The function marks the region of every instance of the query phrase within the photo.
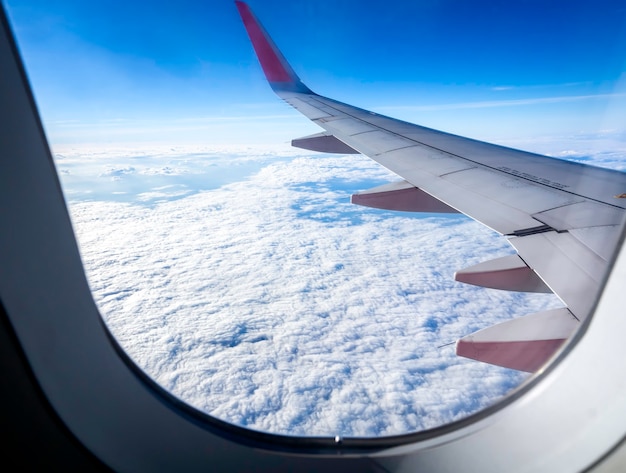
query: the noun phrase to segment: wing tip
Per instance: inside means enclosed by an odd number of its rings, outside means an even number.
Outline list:
[[[284,92],[282,91],[305,93],[313,93],[306,85],[304,85],[297,75],[254,14],[248,4],[240,0],[235,0],[235,4],[238,10],[249,37],[267,80],[272,88],[276,92]]]

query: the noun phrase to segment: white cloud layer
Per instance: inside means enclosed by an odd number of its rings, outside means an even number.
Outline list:
[[[525,374],[456,357],[453,345],[441,347],[473,331],[518,316],[561,305],[554,296],[518,294],[467,286],[452,280],[455,270],[512,252],[503,238],[463,216],[419,216],[360,208],[349,203],[350,194],[397,178],[365,157],[299,154],[293,150],[173,150],[154,152],[115,151],[98,155],[75,149],[56,155],[92,290],[109,328],[136,363],[166,389],[195,407],[227,421],[255,429],[291,435],[372,436],[400,434],[434,427],[463,417],[495,402],[526,379]]]

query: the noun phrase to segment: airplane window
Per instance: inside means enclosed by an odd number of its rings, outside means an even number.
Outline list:
[[[573,237],[567,244],[603,249],[589,255],[600,277],[613,253],[605,245],[622,219],[626,190],[611,192],[608,208],[595,211],[603,182],[594,181],[591,200],[578,200],[576,183],[497,167],[511,177],[498,185],[497,199],[516,210],[519,186],[547,185],[538,199],[556,199],[552,207],[535,211],[537,225],[511,229],[508,238],[460,213],[396,211],[350,204],[351,195],[405,178],[361,154],[323,153],[291,147],[290,140],[323,131],[271,92],[234,4],[227,2],[153,2],[150,7],[126,3],[9,1],[7,6],[52,149],[94,298],[110,331],[137,365],[169,392],[202,411],[235,424],[260,431],[299,436],[379,437],[421,431],[457,421],[494,404],[533,377],[528,371],[492,364],[488,355],[457,356],[455,342],[479,330],[528,315],[569,307],[581,321],[591,309],[597,287],[592,285],[574,298],[559,288],[572,274],[550,279],[560,260],[525,246],[528,239]],[[563,8],[537,1],[522,3],[397,2],[369,5],[358,2],[251,2],[251,6],[304,83],[320,94],[383,115],[491,143],[614,170],[626,170],[623,5],[604,8],[575,3]],[[506,282],[500,272],[490,284],[463,269],[518,253],[545,279],[531,287]],[[569,225],[571,205],[578,216],[602,215],[602,223]],[[473,195],[493,196],[480,181],[466,195],[447,195],[452,203]],[[516,342],[517,325],[487,343]],[[428,156],[442,166],[462,151]],[[520,341],[561,343],[559,337],[541,336]],[[459,169],[452,167],[446,181],[457,185]],[[530,292],[502,290],[507,285]]]

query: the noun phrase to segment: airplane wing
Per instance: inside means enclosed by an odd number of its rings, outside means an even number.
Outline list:
[[[459,281],[485,287],[524,292],[554,292],[567,307],[526,316],[502,323],[463,337],[457,343],[456,350],[458,355],[498,365],[531,372],[540,368],[556,351],[592,310],[601,287],[619,237],[626,206],[626,173],[558,159],[478,141],[412,124],[339,102],[316,94],[303,84],[247,5],[237,0],[237,7],[269,84],[278,96],[326,131],[292,141],[294,146],[317,151],[340,153],[363,153],[398,175],[404,180],[353,195],[351,202],[385,209],[424,212],[461,212],[505,236],[518,253],[457,271],[455,278]]]

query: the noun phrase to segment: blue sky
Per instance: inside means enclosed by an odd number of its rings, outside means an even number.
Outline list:
[[[457,1],[386,2],[253,0],[249,3],[306,84],[318,93],[404,119],[485,139],[513,138],[521,134],[573,131],[589,133],[623,126],[626,88],[622,78],[626,65],[626,6],[623,2]],[[209,143],[289,141],[293,133],[310,133],[316,128],[276,99],[265,82],[232,1],[129,2],[5,0],[52,144],[77,142],[205,142]]]

